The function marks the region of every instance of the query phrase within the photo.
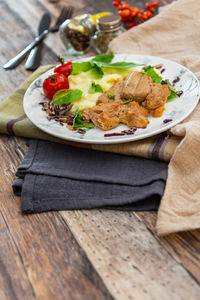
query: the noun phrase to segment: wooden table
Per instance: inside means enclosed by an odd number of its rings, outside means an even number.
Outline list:
[[[185,300],[200,299],[200,231],[187,232],[171,235],[165,238],[158,238],[154,230],[156,217],[156,212],[126,212],[102,210],[94,210],[53,212],[31,215],[22,215],[20,211],[20,198],[13,195],[11,187],[16,169],[26,153],[25,139],[0,135],[0,153],[1,157],[0,172],[0,299],[24,300],[41,299],[103,299],[166,300],[170,299]],[[40,17],[47,9],[55,18],[63,5],[71,4],[76,8],[75,15],[84,12],[95,12],[109,10],[115,11],[111,4],[111,0],[96,1],[92,0],[61,0],[57,3],[51,3],[46,0],[0,0],[0,7],[1,13],[0,22],[1,65],[15,55],[31,41],[35,35]],[[18,68],[6,71],[1,69],[0,87],[2,100],[11,93],[30,73],[26,71],[23,62]],[[42,64],[56,63],[56,54],[66,55],[64,48],[59,41],[57,34],[50,34],[46,40],[43,55]],[[140,7],[144,7],[145,0],[131,1]],[[160,0],[162,6],[173,0]]]

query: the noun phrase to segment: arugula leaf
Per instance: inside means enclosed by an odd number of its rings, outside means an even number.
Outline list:
[[[93,81],[89,90],[87,91],[91,94],[96,93],[98,92],[103,93],[103,90],[101,86],[99,85],[101,84],[95,84],[95,82]]]
[[[162,77],[155,71],[153,67],[149,66],[145,69],[145,70],[140,73],[144,73],[151,77],[154,83],[161,83],[162,81]]]
[[[68,90],[68,93],[63,96],[59,97],[61,98],[56,99],[56,96],[57,92],[54,96],[52,100],[52,103],[55,104],[60,105],[69,103],[74,101],[78,99],[82,96],[82,91],[78,89],[73,89],[75,90]],[[59,90],[58,92],[60,92]]]
[[[107,68],[114,68],[121,69],[130,68],[138,66],[141,66],[145,64],[138,64],[130,62],[124,62],[108,63],[103,63],[105,62],[101,63],[101,66]]]
[[[107,96],[109,97],[107,98],[114,99],[115,99],[115,96],[117,95],[110,93],[109,92]]]
[[[114,55],[112,54],[101,54],[99,55],[98,55],[91,60],[93,61],[103,63],[110,63],[114,57]]]
[[[77,63],[72,63],[72,69],[71,73],[72,75],[76,75],[80,73],[81,72],[85,72],[91,69],[91,66],[90,61],[85,61],[87,62]]]
[[[129,99],[123,102],[121,103],[123,104],[127,104],[133,101],[132,99]]]
[[[79,109],[77,109],[75,113],[75,116],[73,120],[73,127],[77,129],[89,129],[94,128],[94,125],[88,124],[90,123],[85,123],[82,118],[81,114],[79,113]]]

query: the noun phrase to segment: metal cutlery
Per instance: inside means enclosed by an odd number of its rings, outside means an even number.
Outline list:
[[[16,67],[22,61],[23,61],[27,54],[36,46],[46,37],[49,32],[57,32],[59,29],[59,27],[63,21],[64,22],[67,19],[71,18],[74,8],[71,6],[67,7],[64,7],[61,12],[59,16],[56,21],[55,25],[49,29],[44,30],[41,34],[36,37],[32,43],[31,43],[23,50],[16,56],[7,62],[3,67],[5,69],[11,69]]]
[[[26,62],[25,67],[28,70],[33,70],[37,68],[40,64],[41,55],[42,45],[43,47],[43,42],[41,41],[39,45],[35,46],[31,51],[28,57]],[[43,31],[49,29],[50,24],[51,20],[50,14],[48,13],[47,13],[42,16],[38,29],[38,35],[42,34]]]

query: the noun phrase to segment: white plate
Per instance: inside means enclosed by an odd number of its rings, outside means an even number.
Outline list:
[[[172,61],[157,57],[140,55],[115,55],[113,62],[120,61],[126,61],[138,63],[140,64],[151,65],[163,64],[165,70],[162,75],[163,79],[169,79],[171,83],[175,78],[179,77],[180,81],[175,86],[176,90],[182,90],[183,94],[170,102],[167,102],[165,106],[165,110],[161,118],[148,117],[150,122],[147,128],[137,130],[133,135],[129,135],[108,137],[104,137],[104,134],[118,132],[127,128],[126,126],[121,124],[116,128],[105,132],[97,128],[88,130],[84,135],[67,129],[66,126],[62,126],[54,120],[48,121],[46,112],[42,111],[40,103],[46,99],[43,93],[42,86],[43,80],[49,75],[53,73],[53,70],[48,71],[34,81],[25,93],[23,105],[24,105],[24,110],[28,118],[39,128],[49,134],[59,138],[83,143],[106,144],[130,142],[131,141],[143,139],[157,134],[167,130],[183,120],[193,111],[199,100],[199,82],[195,75],[189,70],[183,66]],[[166,119],[172,119],[172,121],[166,124],[162,121]],[[81,61],[92,59],[90,57],[86,59],[76,60]]]

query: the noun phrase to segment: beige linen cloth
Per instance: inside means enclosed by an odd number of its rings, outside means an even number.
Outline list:
[[[200,13],[200,0],[179,0],[174,2],[164,9],[162,9],[159,15],[137,27],[133,28],[111,42],[110,49],[113,53],[143,54],[163,57],[177,62],[185,66],[195,73],[200,80],[200,19],[198,16],[198,12]],[[156,226],[158,235],[165,235],[174,232],[200,228],[200,103],[195,110],[183,123],[176,126],[170,131],[176,136],[183,136],[182,140],[177,147],[172,157],[169,165],[168,176],[165,192],[160,205]]]

